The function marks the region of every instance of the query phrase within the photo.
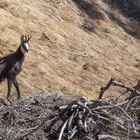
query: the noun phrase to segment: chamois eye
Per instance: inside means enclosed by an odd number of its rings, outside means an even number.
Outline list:
[[[22,45],[22,46],[25,50],[29,50],[28,49],[29,44],[26,42],[25,41]]]

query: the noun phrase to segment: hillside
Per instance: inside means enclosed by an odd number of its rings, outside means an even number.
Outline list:
[[[27,54],[22,73],[18,77],[22,94],[26,95],[31,93],[40,93],[44,92],[49,93],[61,93],[79,96],[97,97],[97,91],[99,91],[100,86],[105,84],[111,76],[118,80],[127,84],[134,84],[139,79],[140,73],[140,54],[139,40],[140,34],[139,21],[139,17],[133,17],[137,14],[126,14],[125,10],[121,4],[121,0],[113,6],[109,1],[95,0],[97,1],[89,0],[15,0],[14,1],[8,0],[1,0],[0,3],[0,56],[3,56],[11,52],[15,51],[18,46],[21,34],[27,34],[32,35],[29,54]],[[1,96],[6,96],[7,85],[5,81],[0,86]],[[139,7],[136,9],[137,3],[133,3],[129,4],[139,12]]]

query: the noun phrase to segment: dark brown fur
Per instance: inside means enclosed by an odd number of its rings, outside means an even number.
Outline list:
[[[7,97],[8,99],[11,93],[11,89],[12,85],[13,84],[16,89],[18,98],[20,98],[20,92],[18,83],[16,77],[21,71],[22,64],[25,58],[25,53],[24,55],[21,51],[21,45],[24,45],[24,43],[29,41],[31,39],[28,37],[29,38],[22,36],[21,41],[21,43],[19,47],[16,52],[13,53],[1,58],[0,61],[0,82],[1,82],[6,79],[7,79],[8,86],[8,90]]]

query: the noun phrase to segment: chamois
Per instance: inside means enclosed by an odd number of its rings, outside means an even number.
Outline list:
[[[11,92],[12,84],[13,84],[16,89],[17,93],[17,98],[19,99],[21,95],[20,92],[18,83],[16,77],[21,71],[22,64],[25,58],[25,54],[28,52],[29,46],[29,41],[31,38],[29,35],[28,37],[23,35],[21,37],[21,41],[19,46],[17,50],[15,52],[8,55],[4,57],[0,58],[0,82],[1,82],[6,79],[7,79],[8,89],[7,95],[7,99],[9,99],[10,94],[11,96]]]

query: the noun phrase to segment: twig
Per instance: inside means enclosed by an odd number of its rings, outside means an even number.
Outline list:
[[[78,110],[77,108],[72,114],[70,118],[69,117],[68,126],[68,132],[71,131],[72,131],[72,125],[73,119],[76,117]]]
[[[32,131],[22,136],[20,136],[20,137],[15,139],[15,140],[22,139],[25,137],[26,137],[38,130],[38,129],[44,125],[44,123],[49,123],[53,121],[54,121],[60,117],[57,116],[53,118],[49,120],[48,121],[48,117],[45,118],[41,123],[41,124],[35,127],[30,129]]]
[[[117,140],[117,138],[113,136],[109,135],[99,135],[98,138],[100,140],[104,140],[108,139],[113,140]]]
[[[73,138],[76,133],[77,131],[78,133],[77,126],[76,126],[71,130],[73,131],[69,132],[68,138],[69,140]]]
[[[132,102],[133,101],[138,98],[140,98],[140,96],[135,96],[137,97],[132,98],[129,102],[125,110],[126,111],[127,111],[129,107]]]
[[[98,99],[102,99],[102,97],[105,91],[110,88],[111,85],[114,79],[112,78],[111,78],[105,87],[101,87],[100,92]]]
[[[60,134],[58,140],[62,140],[63,133],[65,129],[68,122],[68,119],[67,119],[62,127],[61,132],[60,130]]]
[[[123,84],[116,81],[112,81],[112,84],[115,86],[119,86],[126,89],[128,90],[126,91],[130,91],[137,94],[138,95],[140,95],[140,91],[139,91],[132,87],[129,87]]]
[[[103,109],[108,109],[116,107],[121,106],[127,103],[128,103],[128,101],[124,101],[124,102],[118,104],[105,106],[99,107],[92,109],[92,111],[95,111]]]

